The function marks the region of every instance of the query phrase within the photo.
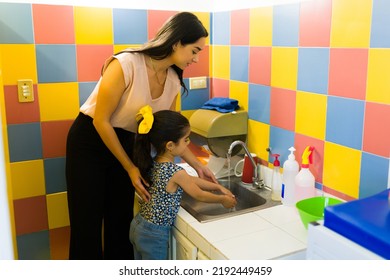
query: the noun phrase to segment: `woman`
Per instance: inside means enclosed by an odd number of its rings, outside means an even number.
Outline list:
[[[168,110],[163,110],[152,114],[152,109],[148,105],[140,109],[139,118],[139,126],[135,141],[134,158],[136,164],[139,168],[142,175],[150,184],[149,190],[151,197],[149,202],[141,201],[140,210],[131,223],[129,236],[134,248],[134,257],[138,260],[168,260],[168,252],[169,234],[178,212],[183,191],[195,199],[203,202],[220,203],[226,208],[232,208],[237,204],[234,196],[229,190],[218,184],[196,177],[191,176],[181,167],[174,163],[175,157],[180,156],[185,152],[189,143],[189,136],[191,131],[189,122],[181,113]],[[151,146],[156,154],[152,157]]]
[[[134,165],[132,156],[134,139],[137,124],[135,116],[141,107],[149,104],[154,112],[167,109],[174,110],[178,93],[181,87],[187,91],[183,81],[183,69],[199,59],[199,53],[204,47],[208,32],[194,14],[183,12],[175,15],[168,20],[157,33],[156,37],[137,50],[128,49],[108,59],[103,67],[102,75],[91,95],[81,107],[80,112],[69,132],[67,142],[66,176],[68,191],[68,201],[71,233],[69,259],[133,259],[133,250],[128,237],[130,223],[133,217],[134,188],[144,201],[149,201],[150,195],[147,190],[148,183],[141,175],[139,169]],[[210,170],[199,162],[188,149],[183,154],[183,159],[197,171],[200,177],[215,181],[215,178]]]

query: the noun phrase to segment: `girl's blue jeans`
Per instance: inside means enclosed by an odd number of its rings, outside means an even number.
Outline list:
[[[134,251],[134,260],[168,260],[169,237],[171,228],[170,226],[163,226],[154,224],[146,220],[138,213],[134,218],[131,223],[130,228],[130,240],[133,245]]]

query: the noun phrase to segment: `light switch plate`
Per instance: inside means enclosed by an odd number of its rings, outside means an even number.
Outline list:
[[[192,78],[189,78],[190,90],[195,89],[202,89],[207,88],[207,78],[205,77],[196,77]]]
[[[18,80],[18,98],[19,102],[33,102],[34,100],[33,81],[30,79],[21,79],[23,80]]]

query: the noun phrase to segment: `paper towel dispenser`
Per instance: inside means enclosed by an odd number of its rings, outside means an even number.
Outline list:
[[[190,137],[192,142],[202,146],[206,144],[211,152],[218,157],[227,157],[227,152],[230,146],[230,144],[236,140],[246,141],[248,129],[248,113],[244,110],[240,109],[229,113],[223,113],[213,110],[199,109],[194,112],[190,119],[191,133]],[[241,147],[238,146],[233,149],[232,155],[235,155],[241,151]]]

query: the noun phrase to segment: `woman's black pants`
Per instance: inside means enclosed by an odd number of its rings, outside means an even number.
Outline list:
[[[104,144],[92,123],[92,118],[80,113],[71,127],[67,138],[66,157],[66,173],[70,228],[70,238],[69,259],[87,259],[91,260],[100,259],[133,259],[133,250],[129,238],[130,223],[133,217],[134,189],[128,174],[117,160]],[[115,130],[122,145],[131,158],[134,141],[134,133],[115,128]]]

